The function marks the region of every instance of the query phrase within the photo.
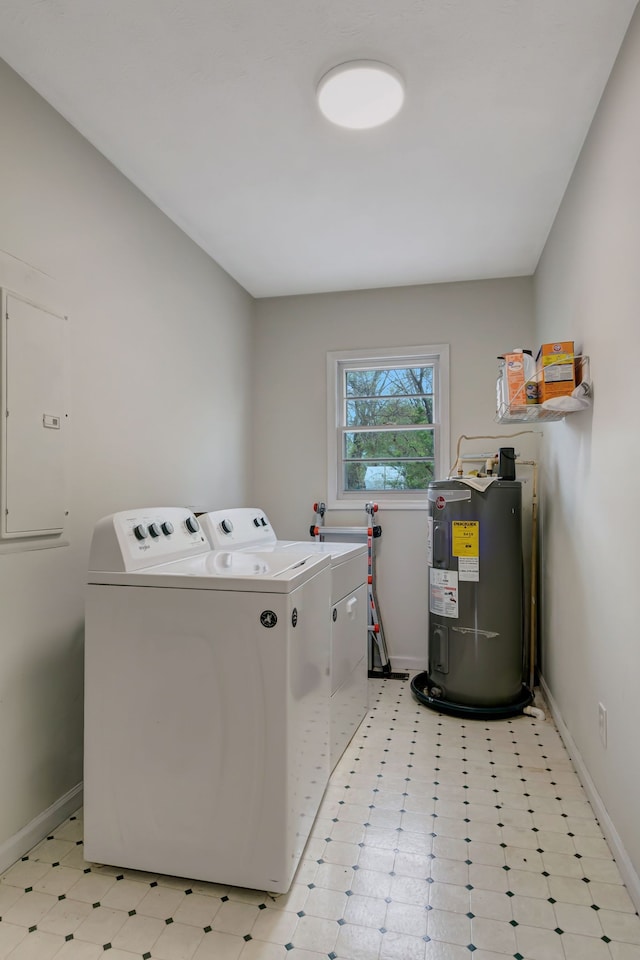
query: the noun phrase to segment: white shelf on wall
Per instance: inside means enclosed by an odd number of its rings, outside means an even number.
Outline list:
[[[516,394],[515,401],[510,404],[499,404],[494,420],[498,423],[538,423],[560,421],[573,414],[582,410],[560,411],[547,408],[542,404],[532,404],[518,403],[518,394]],[[584,397],[588,398],[591,394],[590,375],[590,358],[585,355],[575,356],[576,369],[580,371],[581,377],[579,384],[584,390]],[[522,392],[524,398],[524,386],[518,393]]]

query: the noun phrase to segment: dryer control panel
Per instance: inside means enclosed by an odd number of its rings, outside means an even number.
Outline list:
[[[234,549],[250,547],[255,547],[266,544],[276,544],[276,535],[266,515],[262,509],[255,507],[248,508],[232,508],[205,513],[199,516],[203,530],[211,545],[212,549]]]
[[[177,560],[208,552],[210,548],[198,520],[189,509],[178,507],[145,508],[119,512],[103,518],[95,526],[90,552],[89,569],[95,571],[128,572]]]

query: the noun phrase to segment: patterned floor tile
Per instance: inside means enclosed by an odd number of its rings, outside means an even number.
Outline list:
[[[66,821],[0,877],[0,960],[157,960],[469,960],[638,960],[640,956],[640,919],[553,723],[522,716],[503,721],[463,720],[436,713],[414,701],[408,682],[371,680],[369,712],[335,770],[289,893],[282,895],[89,863],[83,857],[81,811]]]

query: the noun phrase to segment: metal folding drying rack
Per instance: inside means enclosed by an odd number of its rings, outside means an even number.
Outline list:
[[[366,542],[368,553],[368,573],[367,578],[368,600],[368,677],[388,677],[392,674],[376,592],[375,563],[375,542],[382,534],[381,525],[372,523],[378,510],[378,503],[366,502],[367,525],[363,527],[351,526],[341,526],[331,527],[325,525],[326,503],[317,501],[313,506],[315,521],[310,528],[310,535],[319,542],[332,540]],[[375,650],[381,663],[378,668],[375,663]]]

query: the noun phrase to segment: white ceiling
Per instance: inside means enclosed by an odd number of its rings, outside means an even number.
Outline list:
[[[0,55],[175,222],[255,297],[532,274],[535,267],[637,0],[2,0],[0,7]],[[376,130],[353,132],[330,126],[318,112],[314,97],[316,83],[330,67],[351,59],[377,59],[393,65],[406,79],[407,105],[396,119]]]

